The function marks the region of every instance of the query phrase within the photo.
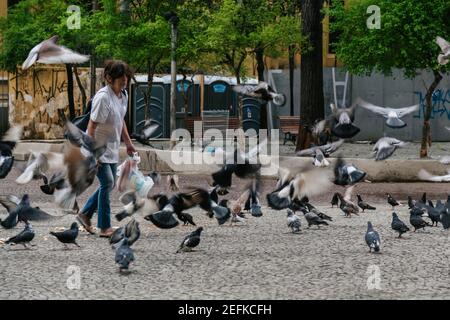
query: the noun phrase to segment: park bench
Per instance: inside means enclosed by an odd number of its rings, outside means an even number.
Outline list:
[[[189,131],[192,138],[194,135],[194,122],[196,121],[206,121],[200,116],[190,116],[185,118],[185,129]],[[239,128],[239,121],[238,117],[229,117],[228,119],[228,123],[226,128],[231,129],[235,129]],[[205,122],[203,124],[203,130],[205,130],[209,128],[211,128],[212,122],[213,121],[207,121],[207,125],[205,128]],[[221,129],[224,129],[223,125]],[[219,127],[218,129],[222,131]]]
[[[300,121],[300,116],[280,116],[278,117],[279,121],[279,127],[280,131],[284,134],[284,138],[283,145],[285,144],[287,140],[291,141],[295,144],[298,133]]]

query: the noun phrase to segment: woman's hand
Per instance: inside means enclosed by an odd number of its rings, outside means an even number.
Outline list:
[[[129,144],[127,144],[126,149],[127,149],[127,153],[129,156],[133,156],[133,155],[136,151],[136,150],[133,144],[131,143]]]

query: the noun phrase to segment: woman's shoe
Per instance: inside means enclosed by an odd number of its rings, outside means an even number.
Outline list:
[[[91,234],[95,234],[95,233],[91,225],[90,219],[85,215],[81,213],[79,213],[78,215],[77,213],[76,219],[84,228],[87,232]]]
[[[102,229],[99,234],[99,237],[106,238],[110,238],[114,232],[117,228],[110,228],[106,229]]]

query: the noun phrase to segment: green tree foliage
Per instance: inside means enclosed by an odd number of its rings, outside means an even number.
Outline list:
[[[44,40],[49,38],[55,34],[59,34],[59,43],[82,53],[88,53],[86,50],[88,42],[88,33],[81,32],[82,29],[68,29],[66,22],[69,15],[67,11],[68,5],[76,5],[80,7],[82,20],[81,25],[87,21],[82,18],[87,16],[89,6],[86,1],[34,0],[23,0],[16,5],[8,9],[8,16],[0,18],[0,31],[2,40],[0,46],[0,68],[11,72],[15,72],[17,66],[21,65],[28,55],[29,51],[37,44]]]

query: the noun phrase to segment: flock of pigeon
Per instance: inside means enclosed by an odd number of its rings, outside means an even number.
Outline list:
[[[129,218],[128,223],[114,232],[109,242],[116,250],[115,260],[121,273],[127,271],[131,262],[135,260],[132,246],[140,237],[139,224],[133,216],[139,214],[159,228],[168,229],[176,227],[181,223],[196,225],[192,216],[186,210],[198,206],[219,224],[246,223],[245,210],[255,217],[262,217],[260,194],[260,173],[262,165],[257,161],[257,155],[266,141],[262,141],[258,146],[247,152],[237,146],[231,154],[226,154],[227,163],[212,175],[213,184],[210,189],[192,187],[180,192],[177,176],[169,176],[167,181],[171,195],[150,193],[143,197],[134,190],[130,170],[121,170],[119,180],[120,189],[125,190],[120,198],[124,208],[114,216],[119,221]],[[301,231],[301,219],[296,213],[301,212],[309,226],[328,226],[334,219],[310,204],[309,197],[322,194],[333,184],[347,187],[345,194],[335,193],[331,201],[332,207],[337,204],[347,218],[359,214],[359,210],[377,210],[358,195],[356,204],[351,200],[354,186],[365,179],[366,173],[338,156],[331,170],[327,158],[348,139],[356,135],[361,130],[353,124],[355,108],[360,106],[386,118],[386,125],[392,128],[402,128],[407,125],[401,118],[418,109],[418,105],[399,109],[379,107],[359,99],[349,108],[341,108],[331,105],[332,114],[326,119],[317,122],[312,131],[322,144],[298,152],[297,156],[314,156],[313,164],[279,167],[279,175],[275,190],[266,195],[268,206],[276,210],[287,210],[287,225],[294,234]],[[105,150],[105,142],[109,132],[97,132],[94,140],[71,123],[67,122],[65,136],[68,142],[64,153],[44,152],[32,153],[16,182],[23,185],[34,179],[43,180],[41,190],[46,194],[53,195],[55,203],[61,208],[79,212],[77,199],[93,182],[97,172],[97,160]],[[14,228],[18,222],[25,222],[25,229],[15,236],[7,239],[5,243],[22,244],[25,248],[34,239],[35,233],[30,222],[53,218],[38,207],[32,207],[27,194],[20,199],[14,196],[0,196],[0,202],[8,211],[7,219],[0,220],[1,227],[8,229]],[[445,203],[439,200],[435,205],[424,195],[420,201],[409,199],[410,221],[415,230],[439,223],[446,229],[450,229],[450,196]],[[53,37],[32,49],[23,67],[28,69],[34,62],[53,63],[82,63],[87,58],[56,44],[57,38]],[[12,152],[21,138],[22,130],[21,126],[12,126],[0,141],[0,179],[5,178],[11,170],[14,160]],[[237,92],[260,99],[266,102],[271,101],[280,106],[285,103],[285,95],[277,93],[266,83],[260,83],[257,87],[235,86]],[[391,156],[396,149],[403,146],[405,142],[389,137],[382,137],[374,146],[375,161],[382,160]],[[72,244],[77,245],[78,225],[75,221],[68,230],[49,233],[65,245]],[[177,252],[191,251],[200,244],[201,226],[184,238]],[[238,199],[218,199],[229,193],[234,175],[249,182]],[[380,237],[369,220],[365,239],[370,251],[380,252]],[[450,45],[438,36],[437,41],[443,53],[439,55],[439,63],[445,64],[449,62]],[[410,229],[393,211],[392,228],[401,235]],[[148,122],[135,138],[144,143],[149,139],[155,128]],[[333,142],[324,140],[326,130],[340,140]],[[394,209],[399,203],[389,194],[388,202]],[[148,175],[157,184],[161,177],[155,172]],[[423,220],[425,212],[432,223]]]

